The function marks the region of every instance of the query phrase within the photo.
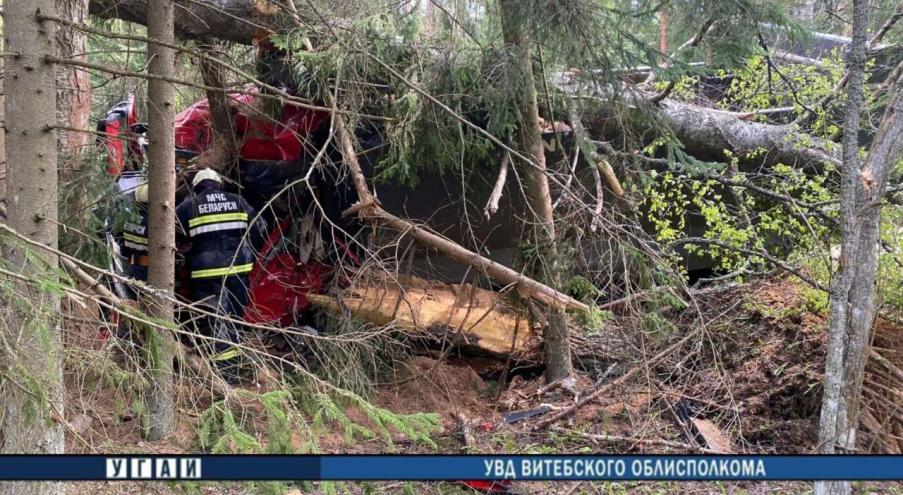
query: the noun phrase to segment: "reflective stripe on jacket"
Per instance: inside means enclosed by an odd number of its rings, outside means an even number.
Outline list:
[[[191,278],[206,278],[219,277],[242,274],[250,272],[253,267],[253,262],[241,265],[234,265],[229,267],[205,269],[201,270],[193,270],[191,273]]]
[[[192,237],[205,233],[236,229],[246,230],[248,225],[248,214],[244,212],[228,213],[202,215],[189,220],[189,236]]]
[[[252,270],[254,260],[251,240],[262,235],[258,231],[263,229],[258,225],[250,225],[256,214],[245,200],[236,194],[226,192],[217,186],[207,185],[185,199],[177,208],[177,215],[180,227],[179,240],[190,242],[191,248],[187,256],[188,265],[193,279],[221,277],[246,274]]]
[[[121,254],[127,258],[134,256],[148,255],[148,213],[145,205],[136,203],[135,206],[137,214],[124,223],[120,237]]]
[[[148,238],[141,236],[132,234],[128,232],[123,232],[123,245],[128,248],[134,251],[138,252],[142,252],[146,253],[148,250]]]

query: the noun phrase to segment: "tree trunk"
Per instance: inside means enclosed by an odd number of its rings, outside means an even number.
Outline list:
[[[457,347],[474,349],[493,356],[537,363],[542,361],[540,336],[528,314],[517,310],[504,295],[467,284],[450,285],[411,276],[383,277],[376,274],[358,281],[337,297],[313,294],[307,296],[313,304],[338,313],[347,310],[356,317],[377,325],[391,325],[412,337],[433,340]]]
[[[741,115],[666,99],[659,103],[658,115],[686,145],[689,152],[723,156],[724,150],[731,150],[735,156],[767,151],[760,159],[767,165],[782,163],[793,165],[820,165],[826,162],[840,164],[839,154],[826,140],[800,133],[794,126],[768,124],[745,121]],[[175,24],[176,33],[182,38],[207,39],[215,38],[249,45],[269,29],[277,29],[282,21],[277,11],[267,8],[268,2],[257,0],[213,0],[215,9],[198,1],[179,0],[180,14]],[[148,0],[90,0],[90,13],[105,18],[116,18],[139,23],[144,23]],[[609,100],[611,92],[599,96],[607,101],[592,105],[593,115],[583,118],[588,130],[594,137],[610,128],[620,133],[626,120],[617,114],[618,106]],[[577,88],[564,82],[558,86],[563,92],[574,94]],[[642,103],[639,98],[623,95],[630,105]],[[517,2],[506,2],[507,7],[520,8]],[[637,129],[638,133],[655,129],[654,128]],[[649,121],[645,118],[630,121]]]
[[[876,309],[875,281],[877,272],[881,198],[884,194],[890,173],[903,152],[903,98],[900,94],[900,80],[896,81],[879,128],[865,161],[860,164],[858,135],[862,108],[868,10],[867,0],[854,0],[853,41],[848,62],[847,104],[844,126],[844,164],[841,187],[841,222],[842,248],[838,271],[834,276],[830,297],[829,338],[819,436],[821,452],[827,454],[853,452],[856,446],[856,436],[859,420],[859,404],[862,382]],[[816,482],[816,494],[850,494],[850,482]]]
[[[89,124],[92,98],[92,90],[88,72],[75,66],[60,64],[57,68],[57,120],[60,126],[67,127],[71,129],[90,130]],[[61,24],[56,34],[59,58],[86,61],[86,48],[87,34],[82,31]],[[60,150],[68,163],[61,164],[65,170],[73,165],[72,157],[84,151],[94,141],[90,133],[62,130],[57,132]],[[88,0],[55,0],[59,17],[82,24],[87,24],[88,8]]]
[[[669,23],[669,15],[665,5],[660,13],[659,24],[659,50],[661,54],[660,63],[664,64],[668,63],[668,45]]]
[[[149,191],[148,245],[149,257],[148,284],[169,296],[174,293],[175,220],[175,197],[176,181],[174,165],[175,153],[174,128],[175,109],[174,105],[175,89],[171,83],[157,79],[151,79],[148,84],[149,136]],[[172,366],[175,344],[172,334],[156,329],[148,329],[147,364],[150,387],[146,398],[147,420],[144,430],[145,437],[150,440],[158,440],[168,436],[172,429],[173,417],[173,401]],[[148,37],[167,43],[174,43],[174,0],[151,0],[147,13]],[[169,78],[174,77],[175,50],[151,42],[148,46],[148,73]],[[162,321],[173,321],[173,306],[165,297],[149,297],[144,300],[145,311]]]
[[[199,168],[208,167],[218,170],[225,175],[231,176],[238,164],[238,146],[233,126],[233,118],[230,110],[229,97],[225,90],[225,77],[222,65],[217,64],[206,58],[199,58],[199,65],[204,85],[218,90],[207,90],[206,94],[211,116],[211,126],[213,133],[211,146],[205,153],[210,155],[198,159]],[[219,47],[215,45],[203,45],[198,48],[206,51],[211,57],[220,57]]]
[[[757,162],[770,166],[781,163],[802,168],[821,169],[826,162],[839,166],[842,162],[836,145],[826,140],[803,133],[796,126],[771,124],[747,121],[747,115],[707,108],[675,100],[666,99],[659,102],[653,113],[658,123],[666,125],[683,144],[688,152],[695,155],[723,160],[726,149],[736,156],[755,154]],[[649,107],[638,95],[627,93],[621,95],[624,105],[619,106],[617,100],[611,100],[612,92],[595,92],[599,100],[580,99],[585,108],[583,121],[590,135],[595,138],[623,134],[625,121],[638,125],[631,131],[637,134],[649,133],[658,137],[662,132],[647,118],[626,118],[624,112],[649,112]],[[585,95],[587,91],[567,83],[561,83],[558,87],[570,95]]]
[[[6,191],[7,189],[7,166],[6,147],[5,112],[0,111],[0,204],[4,212],[7,199]],[[4,88],[5,72],[5,58],[0,57],[0,109],[3,109],[5,105],[5,92]],[[0,16],[0,52],[4,51],[5,44],[4,41],[6,30],[5,23],[2,16]],[[4,215],[0,215],[0,221],[4,220]],[[3,4],[3,0],[0,0],[0,8]]]
[[[250,45],[255,39],[261,39],[278,26],[280,18],[277,14],[283,10],[275,4],[265,0],[206,0],[202,2],[194,0],[176,0],[179,10],[178,21],[175,25],[176,33],[182,38],[203,39],[216,38]],[[138,23],[145,23],[149,7],[149,0],[90,0],[90,13],[101,18],[115,18]]]
[[[378,325],[390,325],[414,339],[422,339],[457,348],[456,352],[513,361],[519,365],[531,365],[543,363],[543,344],[539,329],[528,312],[518,310],[508,296],[466,284],[449,284],[407,276],[387,277],[374,274],[359,279],[336,297],[309,293],[308,298],[312,304],[338,314],[347,312],[364,321]],[[607,333],[589,336],[572,333],[568,344],[576,366],[591,373],[598,373],[623,356],[618,337]]]
[[[81,132],[74,130],[91,131],[90,120],[92,97],[92,89],[88,72],[72,65],[58,64],[57,69],[57,123],[60,127],[57,132],[59,156],[59,181],[63,189],[61,210],[63,214],[62,223],[80,229],[85,229],[89,223],[90,209],[87,205],[90,195],[89,187],[90,181],[85,180],[81,156],[93,142],[93,136],[87,132]],[[57,31],[57,51],[60,59],[86,62],[86,33],[61,23]],[[59,17],[76,23],[85,24],[88,16],[88,0],[55,0]],[[64,248],[71,252],[74,248],[66,241]],[[80,236],[75,238],[80,244],[86,241]]]
[[[537,166],[528,164],[523,168],[530,208],[536,218],[535,237],[541,248],[541,269],[554,287],[561,287],[561,268],[556,242],[556,236],[551,197],[546,170],[544,150],[540,131],[537,98],[529,48],[529,36],[522,22],[524,16],[518,11],[524,7],[515,0],[503,0],[499,3],[504,41],[518,70],[522,75],[519,91],[521,120],[516,137],[518,151],[532,159]],[[568,344],[568,331],[564,314],[560,309],[550,308],[549,321],[544,333],[546,370],[545,379],[550,382],[569,376],[572,370],[570,351]]]
[[[851,390],[850,385],[845,379],[846,360],[848,353],[855,350],[848,348],[850,332],[850,315],[852,311],[860,312],[862,308],[849,307],[853,282],[862,263],[856,258],[862,242],[858,226],[859,194],[858,178],[860,173],[859,144],[860,117],[864,101],[863,91],[866,57],[867,4],[865,0],[854,0],[853,23],[854,34],[847,58],[847,69],[848,79],[843,130],[843,164],[841,188],[841,217],[840,221],[842,249],[839,268],[831,284],[830,297],[829,336],[819,440],[822,454],[834,454],[839,450],[843,452],[855,444],[855,424],[848,408]],[[850,493],[850,482],[818,482],[816,486],[816,493]]]
[[[57,144],[54,129],[56,113],[56,67],[44,59],[55,56],[54,24],[38,22],[36,12],[51,13],[55,11],[54,0],[7,1],[4,10],[6,50],[17,55],[5,59],[5,87],[9,97],[5,101],[9,164],[8,188],[10,196],[8,225],[30,238],[55,250],[58,244],[57,217]],[[11,316],[3,326],[3,355],[0,359],[5,378],[16,380],[3,383],[2,448],[2,454],[64,454],[64,438],[60,419],[63,413],[64,397],[62,366],[62,349],[58,319],[59,299],[54,290],[38,288],[42,284],[19,284],[11,298],[24,298],[10,305]],[[44,280],[55,283],[58,256],[47,250],[32,251],[26,256],[24,247],[7,245],[7,262],[33,280]],[[64,493],[60,482],[5,483],[0,491],[11,494],[35,494]]]

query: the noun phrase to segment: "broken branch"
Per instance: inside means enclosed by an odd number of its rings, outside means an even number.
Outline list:
[[[491,216],[497,212],[499,208],[499,204],[507,178],[508,168],[511,154],[505,153],[502,160],[496,181],[490,196],[484,209],[484,214],[487,220],[491,218]]]
[[[485,273],[496,280],[506,285],[516,285],[521,292],[542,303],[558,309],[576,309],[584,312],[589,311],[589,306],[546,285],[526,276],[521,273],[467,249],[454,242],[427,229],[416,225],[409,221],[397,217],[377,206],[364,219],[382,224],[400,232],[404,232],[425,245],[433,248],[455,260],[473,267]]]
[[[335,123],[335,133],[338,138],[344,165],[348,168],[360,203],[367,206],[360,209],[359,216],[362,220],[381,224],[408,235],[425,245],[433,248],[455,260],[478,269],[505,285],[515,285],[525,294],[547,305],[557,309],[575,309],[586,312],[590,308],[585,304],[516,271],[471,251],[456,243],[410,221],[398,217],[386,211],[378,204],[368,186],[355,151],[351,136],[345,125],[344,119],[336,114]],[[326,92],[325,99],[330,107],[337,108],[336,101],[332,94]],[[311,42],[305,38],[304,43],[307,50],[314,51]]]
[[[595,153],[593,153],[592,157],[591,157],[598,169],[605,178],[611,190],[618,198],[622,198],[624,195],[624,191],[610,163],[603,157]]]
[[[556,433],[578,436],[595,441],[599,441],[611,443],[619,443],[642,444],[669,447],[676,448],[688,451],[693,451],[706,454],[723,454],[723,452],[702,447],[697,447],[689,444],[659,439],[651,439],[613,435],[593,434],[566,429],[556,426],[549,428]]]
[[[639,366],[632,368],[620,377],[606,384],[602,385],[594,391],[586,395],[575,404],[567,408],[563,409],[544,419],[536,423],[532,428],[533,431],[537,431],[573,414],[578,410],[587,404],[595,400],[615,387],[624,383],[639,373],[642,368]],[[682,347],[691,338],[696,336],[696,332],[691,332],[647,361],[647,366],[653,366],[659,361]]]

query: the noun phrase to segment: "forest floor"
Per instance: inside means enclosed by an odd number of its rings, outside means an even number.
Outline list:
[[[375,405],[400,414],[437,412],[443,428],[432,435],[436,448],[395,435],[393,453],[618,454],[700,453],[707,449],[737,453],[801,454],[815,452],[824,357],[826,319],[810,292],[788,279],[774,278],[711,293],[693,302],[693,318],[664,310],[673,325],[651,338],[624,340],[622,360],[612,362],[606,374],[579,374],[572,392],[560,387],[549,389],[536,374],[511,369],[500,391],[499,363],[486,359],[449,355],[440,361],[434,356],[419,355],[400,365],[371,398]],[[96,381],[84,375],[68,377],[80,385],[68,389],[81,391],[67,401],[68,445],[72,453],[137,452],[196,452],[199,411],[211,402],[209,390],[181,386],[176,434],[162,443],[142,442],[137,432],[138,403],[126,401],[125,381],[117,384],[115,379]],[[661,493],[718,493],[729,494],[808,493],[811,483],[692,483],[652,482],[630,483],[587,482],[558,484],[515,482],[515,489],[522,494]],[[875,425],[864,425],[860,444],[866,453],[900,453],[903,441],[882,430],[885,418],[900,414],[886,404],[901,405],[892,385],[883,397],[880,386],[887,378],[871,366],[867,378],[872,390],[864,402]],[[338,493],[473,493],[467,487],[446,483],[341,483]],[[348,439],[340,427],[318,433],[317,446],[324,453],[386,453],[388,448],[385,437]],[[874,344],[890,362],[903,369],[903,325],[881,319]],[[181,493],[187,488],[174,485],[92,483],[77,485],[72,493]],[[614,384],[613,388],[554,424],[536,429],[537,423],[565,408],[596,387]],[[223,483],[191,486],[194,493],[263,493],[272,487]],[[903,484],[859,483],[854,493],[903,494]],[[616,316],[606,325],[606,331],[635,335],[636,317]],[[646,359],[691,332],[695,332],[682,347],[652,364]],[[88,340],[68,344],[96,360],[104,352]],[[509,412],[528,411],[545,407],[549,412],[511,423]],[[353,422],[372,428],[372,420],[352,406],[345,412]],[[638,366],[640,370],[621,384],[615,378]],[[266,422],[261,420],[259,437],[265,437]]]

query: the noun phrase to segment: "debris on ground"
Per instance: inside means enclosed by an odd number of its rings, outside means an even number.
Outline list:
[[[381,379],[373,404],[400,414],[431,412],[439,415],[443,430],[437,433],[441,452],[504,452],[514,448],[508,441],[527,449],[536,435],[551,435],[560,450],[575,451],[584,448],[615,453],[696,452],[741,453],[753,452],[808,453],[816,449],[821,370],[816,366],[824,352],[826,318],[811,307],[793,281],[774,279],[750,283],[721,292],[714,292],[696,300],[703,319],[670,315],[678,324],[671,336],[657,336],[653,341],[624,341],[619,353],[606,356],[607,369],[597,374],[576,373],[571,381],[546,385],[532,369],[513,366],[504,374],[504,360],[491,356],[475,357],[445,350],[395,363],[394,371]],[[901,443],[877,442],[875,432],[899,427],[899,418],[889,406],[903,396],[893,375],[900,367],[903,326],[879,319],[874,347],[879,357],[868,366],[863,419],[863,447],[867,452],[897,453]],[[91,411],[71,407],[67,412],[74,446],[82,436],[87,445],[101,445],[103,438],[116,437],[119,442],[140,443],[134,424],[138,417],[115,388],[98,387]],[[349,443],[340,433],[321,442],[326,451],[363,453],[380,451],[382,442]],[[191,445],[196,418],[186,418],[171,442],[141,447],[156,452],[177,452],[176,445]],[[96,330],[73,326],[81,330],[67,333],[81,352],[100,352],[105,344],[97,341]],[[644,335],[630,315],[614,317],[610,339],[624,339],[623,334]],[[180,401],[212,400],[206,391],[181,390]],[[571,411],[543,430],[534,428],[563,411]],[[351,410],[348,418],[365,426],[368,418]],[[96,381],[98,377],[72,377],[82,385]],[[720,316],[721,324],[710,323],[701,331],[698,321],[713,321]],[[645,347],[646,357],[637,352]]]

